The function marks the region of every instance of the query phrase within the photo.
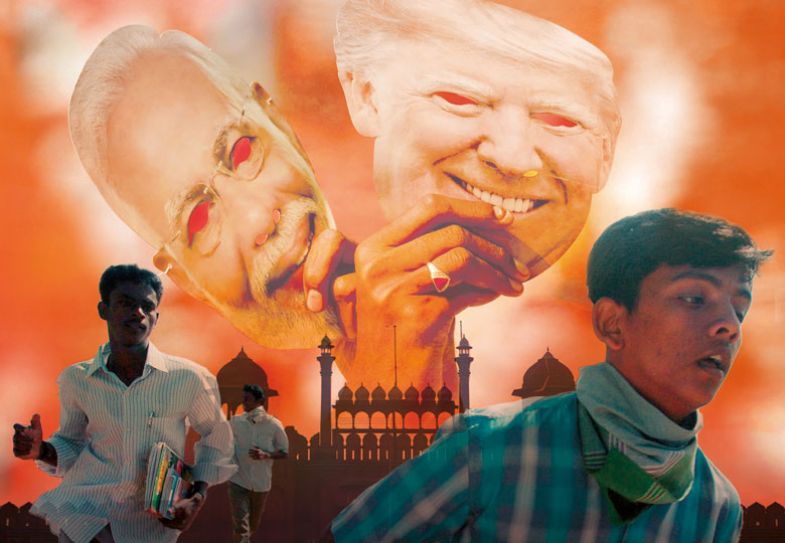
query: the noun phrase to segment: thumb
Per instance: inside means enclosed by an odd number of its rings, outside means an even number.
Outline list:
[[[32,417],[31,421],[31,425],[30,425],[33,430],[40,432],[42,431],[41,423],[39,414],[34,414]]]

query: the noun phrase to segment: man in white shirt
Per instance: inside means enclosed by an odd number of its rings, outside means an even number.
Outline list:
[[[31,511],[44,518],[61,543],[96,541],[101,542],[175,542],[181,530],[188,528],[202,507],[208,485],[225,481],[237,470],[231,459],[231,430],[221,411],[216,379],[210,372],[194,362],[162,353],[148,339],[157,322],[159,304],[163,290],[159,278],[153,273],[133,265],[110,266],[101,277],[98,313],[107,323],[109,341],[100,347],[94,358],[67,367],[58,378],[61,407],[60,427],[48,441],[43,441],[40,417],[34,414],[30,426],[15,425],[14,454],[19,458],[36,460],[40,468],[64,480],[57,488],[40,496]],[[146,465],[151,446],[163,440],[182,458],[188,425],[202,436],[195,446],[194,484],[188,497],[175,502],[172,520],[158,520],[143,510]]]
[[[235,461],[240,469],[230,480],[228,488],[233,520],[233,541],[247,543],[258,526],[271,487],[273,459],[286,458],[288,454],[288,440],[280,421],[264,410],[265,396],[263,389],[259,385],[247,384],[243,387],[243,406],[245,413],[233,417],[230,422],[235,439]]]

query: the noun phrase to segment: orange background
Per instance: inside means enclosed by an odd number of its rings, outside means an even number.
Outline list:
[[[460,317],[473,347],[471,406],[512,400],[524,371],[548,348],[577,375],[578,367],[601,359],[603,353],[592,334],[583,279],[588,248],[604,226],[626,214],[652,207],[674,206],[723,216],[746,227],[762,246],[778,251],[756,280],[753,309],[745,324],[745,341],[733,372],[714,402],[704,410],[706,424],[699,443],[736,485],[744,503],[784,501],[785,404],[780,366],[785,355],[784,315],[785,188],[782,175],[785,134],[785,56],[781,36],[785,35],[785,4],[773,1],[689,1],[567,0],[548,3],[510,0],[506,2],[559,23],[599,45],[613,60],[624,121],[610,183],[595,200],[588,227],[557,267],[528,284],[523,298],[500,300]],[[42,413],[45,434],[56,429],[58,413],[56,375],[68,364],[91,357],[107,333],[96,312],[98,277],[107,265],[126,261],[152,267],[152,252],[109,209],[81,168],[67,136],[66,109],[71,89],[86,58],[102,37],[120,25],[135,23],[185,30],[206,42],[249,78],[262,81],[288,116],[308,152],[342,231],[359,241],[383,224],[371,181],[372,145],[352,129],[336,77],[331,42],[336,0],[241,1],[8,1],[0,4],[0,254],[2,258],[0,341],[0,425],[6,436],[0,450],[0,503],[31,501],[58,482],[11,455],[12,423],[27,421],[33,412]],[[166,280],[159,325],[152,338],[161,349],[197,360],[215,372],[242,347],[267,370],[271,386],[281,393],[271,401],[271,412],[309,437],[318,429],[319,378],[316,351],[275,351],[255,346],[211,310],[194,301]],[[333,394],[343,382],[335,372]]]

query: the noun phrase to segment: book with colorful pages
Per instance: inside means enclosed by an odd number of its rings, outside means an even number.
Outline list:
[[[186,496],[192,482],[191,468],[164,442],[158,442],[151,449],[148,459],[144,507],[146,511],[156,516],[169,519],[173,518],[170,512],[172,507],[177,500]]]

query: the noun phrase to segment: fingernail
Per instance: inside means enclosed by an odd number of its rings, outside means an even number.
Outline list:
[[[274,209],[273,214],[273,219],[276,224],[280,221],[281,217],[281,211],[278,209]]]
[[[306,306],[310,311],[315,312],[320,312],[323,308],[323,299],[321,294],[317,290],[313,289],[309,289],[306,298]]]
[[[512,259],[517,270],[522,277],[522,281],[528,280],[530,278],[531,274],[528,266],[522,263],[516,259]]]
[[[512,213],[508,210],[495,205],[493,208],[495,217],[500,223],[504,224],[508,224],[512,223],[513,217]]]
[[[523,290],[523,285],[520,281],[516,281],[512,279],[508,279],[508,281],[511,286],[517,293],[521,293]]]

